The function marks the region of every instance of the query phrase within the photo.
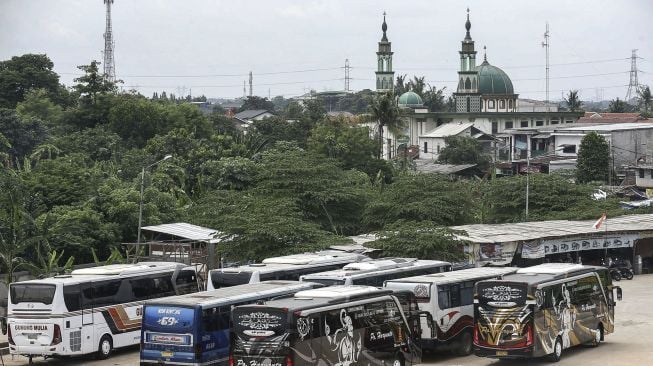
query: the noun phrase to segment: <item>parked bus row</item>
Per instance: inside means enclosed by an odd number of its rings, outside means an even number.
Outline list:
[[[141,364],[206,365],[210,364],[255,365],[292,365],[380,363],[418,364],[422,349],[451,349],[462,355],[473,351],[479,356],[507,358],[548,356],[554,360],[559,359],[563,349],[582,343],[597,343],[614,330],[614,297],[621,299],[621,289],[613,286],[606,268],[566,264],[548,264],[526,268],[476,268],[451,272],[451,263],[396,258],[355,262],[335,271],[300,276],[302,282],[275,280],[224,287],[195,294],[198,278],[192,269],[174,263],[148,263],[106,266],[74,271],[69,275],[11,284],[9,298],[9,331],[10,353],[30,356],[75,355],[96,352],[100,358],[107,358],[114,348],[141,342]]]

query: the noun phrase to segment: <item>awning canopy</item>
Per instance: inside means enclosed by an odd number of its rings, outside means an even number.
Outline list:
[[[210,243],[216,243],[221,241],[216,237],[221,233],[217,230],[186,223],[171,223],[169,224],[165,224],[142,227],[142,230],[166,234],[185,239]]]

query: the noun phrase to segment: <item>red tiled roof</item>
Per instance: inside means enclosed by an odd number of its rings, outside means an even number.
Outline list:
[[[584,116],[579,118],[577,123],[602,123],[600,124],[609,123],[630,123],[643,121],[647,121],[647,118],[643,117],[638,113],[615,113],[589,112],[585,112]]]

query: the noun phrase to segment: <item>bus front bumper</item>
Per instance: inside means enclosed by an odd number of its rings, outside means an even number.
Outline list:
[[[516,359],[529,358],[533,357],[533,346],[531,346],[520,348],[510,348],[512,349],[487,347],[481,346],[475,344],[473,345],[474,355],[481,357],[495,358],[508,359]]]

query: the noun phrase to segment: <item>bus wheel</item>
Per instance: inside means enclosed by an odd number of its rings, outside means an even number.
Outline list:
[[[551,362],[557,362],[560,360],[562,353],[563,347],[562,342],[560,337],[557,337],[555,342],[553,351],[548,357]]]
[[[466,331],[461,334],[459,341],[458,347],[454,351],[457,356],[466,356],[472,353],[472,337],[471,333]]]
[[[400,354],[402,353],[397,353],[394,358],[392,364],[392,366],[404,366],[404,360],[402,355]]]
[[[598,347],[600,345],[601,341],[603,338],[603,328],[600,324],[594,332],[594,338],[592,342],[592,346],[594,347]]]
[[[108,335],[104,335],[100,340],[97,354],[97,358],[103,360],[103,359],[107,359],[111,354],[113,349],[112,340],[110,336]]]

